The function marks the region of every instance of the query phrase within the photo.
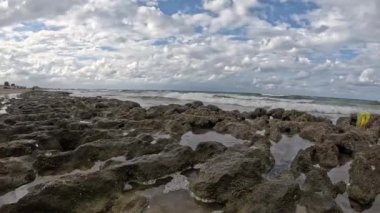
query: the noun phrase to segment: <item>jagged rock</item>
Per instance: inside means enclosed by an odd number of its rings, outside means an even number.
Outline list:
[[[363,205],[368,205],[372,203],[375,199],[376,195],[380,193],[380,156],[379,154],[380,150],[380,146],[377,145],[368,149],[363,152],[356,155],[349,171],[351,180],[348,189],[348,194],[351,199]]]
[[[192,166],[194,163],[194,153],[190,147],[174,145],[173,146],[169,146],[167,150],[165,150],[158,154],[146,155],[134,158],[124,163],[113,165],[105,168],[110,171],[121,179],[125,181],[134,181],[141,182],[153,180],[178,171],[181,171]]]
[[[322,193],[324,195],[335,198],[337,194],[336,188],[332,183],[325,170],[317,168],[313,168],[310,172],[306,173],[306,178],[305,182],[303,186],[303,190],[306,191],[318,193]]]
[[[305,139],[315,142],[322,142],[324,139],[325,135],[333,133],[338,133],[338,128],[331,124],[323,122],[315,122],[313,123],[306,123],[302,128],[300,132],[300,136]],[[318,129],[318,131],[315,130]]]
[[[204,105],[201,101],[193,101],[195,102],[185,104],[185,106],[192,108],[197,108]]]
[[[34,150],[38,149],[38,145],[37,141],[33,140],[14,140],[16,141],[12,141],[5,143],[0,143],[0,158],[11,157],[18,157],[20,156],[32,154]]]
[[[203,162],[212,157],[215,155],[222,153],[227,149],[225,146],[220,143],[216,142],[202,142],[200,143],[199,143],[195,151],[195,160],[199,163]]]
[[[112,176],[107,173],[98,173],[84,174],[79,174],[68,176],[66,176],[43,185],[38,185],[31,190],[31,192],[21,199],[15,204],[6,205],[0,209],[1,212],[10,212],[8,213],[17,212],[77,212],[74,210],[87,202],[98,199],[98,203],[104,203],[99,201],[102,199],[110,200],[115,192],[121,192],[124,184]]]
[[[293,171],[305,173],[309,172],[313,167],[313,164],[318,161],[316,161],[316,153],[315,146],[311,146],[313,147],[308,147],[308,148],[304,150],[300,150],[297,154],[294,160],[292,161],[291,168]]]
[[[199,198],[223,203],[229,200],[234,194],[255,186],[263,181],[261,174],[269,171],[273,163],[268,155],[259,150],[239,151],[233,150],[229,150],[221,154],[215,156],[204,163],[195,181],[190,184],[191,191]]]
[[[5,158],[0,160],[0,194],[3,194],[16,188],[24,184],[31,182],[35,179],[36,176],[32,168],[28,158]]]
[[[301,198],[299,202],[299,207],[297,208],[303,209],[304,212],[313,213],[329,212],[336,213],[340,213],[344,212],[342,210],[332,197],[326,196],[320,193],[314,192],[306,192],[302,193]]]
[[[285,111],[284,109],[280,108],[274,108],[276,109],[272,109],[268,111],[267,115],[272,117],[276,119],[282,119],[283,114]]]
[[[238,139],[249,140],[255,136],[257,129],[253,128],[249,123],[244,121],[238,122],[227,121],[223,121],[218,123],[217,123],[214,128],[216,131],[227,134],[230,134]]]
[[[300,196],[300,189],[293,176],[291,173],[284,173],[274,180],[266,181],[255,186],[251,189],[246,189],[250,191],[236,198],[229,200],[224,211],[224,212],[229,213],[251,213],[255,212],[259,213],[264,212],[290,212],[288,213],[295,212],[296,208],[296,202]]]
[[[318,163],[319,161],[320,166],[327,168],[331,168],[335,167],[339,165],[339,150],[336,146],[335,144],[329,143],[325,143],[321,144],[317,144],[315,147],[316,151],[316,156]]]

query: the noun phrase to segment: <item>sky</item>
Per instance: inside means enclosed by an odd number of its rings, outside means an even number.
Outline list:
[[[273,94],[292,94],[358,98],[380,100],[380,0],[180,0],[0,0],[0,80],[7,80],[22,85],[58,88],[156,89],[249,92],[257,92]]]

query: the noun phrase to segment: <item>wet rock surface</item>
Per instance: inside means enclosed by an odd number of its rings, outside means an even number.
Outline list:
[[[339,119],[336,126],[326,119],[295,110],[273,109],[269,110],[262,108],[254,109],[250,112],[225,111],[215,106],[196,101],[182,106],[175,104],[142,108],[138,103],[98,97],[72,97],[66,92],[33,91],[8,100],[5,110],[0,116],[0,212],[196,212],[210,212],[218,210],[228,212],[348,212],[362,211],[376,212],[380,193],[380,159],[379,132],[380,116],[373,115],[366,129],[355,128],[355,116]]]

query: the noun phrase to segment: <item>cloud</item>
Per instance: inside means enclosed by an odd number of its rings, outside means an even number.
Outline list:
[[[87,0],[60,0],[53,3],[49,0],[2,0],[0,4],[0,27],[11,24],[19,23],[24,21],[36,19],[41,18],[49,18],[64,14],[71,8],[78,5],[83,4]]]
[[[160,8],[163,0],[61,0],[53,4],[46,0],[7,1],[1,0],[0,6],[0,77],[29,85],[37,84],[50,87],[84,87],[133,88],[189,89],[196,90],[204,87],[212,90],[285,93],[296,93],[316,95],[326,94],[333,89],[338,97],[356,96],[362,98],[360,92],[378,89],[380,62],[377,55],[380,50],[379,2],[375,0],[364,0],[365,4],[352,0],[310,0],[302,3],[294,1],[222,0],[203,0],[193,4],[186,4],[186,9],[165,4],[165,8]],[[258,13],[258,9],[267,8],[267,4],[280,14],[276,16],[265,10]],[[365,98],[380,98],[379,94],[365,92]],[[296,8],[288,12],[283,8]]]

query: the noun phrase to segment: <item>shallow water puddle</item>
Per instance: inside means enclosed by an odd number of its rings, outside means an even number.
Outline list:
[[[18,99],[18,95],[20,94],[16,93],[14,94],[12,94],[0,95],[0,97],[4,98],[1,104],[3,105],[0,109],[0,114],[7,114],[6,110],[10,101],[9,100],[14,98],[17,99]]]
[[[329,171],[328,174],[329,177],[333,184],[334,184],[340,181],[344,181],[345,183],[349,183],[350,176],[349,175],[349,170],[351,167],[351,165],[352,161],[350,161],[345,164],[339,167],[334,168]]]
[[[271,176],[275,176],[281,172],[285,170],[289,169],[292,162],[296,156],[299,151],[307,148],[314,145],[313,143],[304,139],[303,139],[297,135],[295,135],[291,137],[286,135],[282,135],[282,139],[278,142],[276,143],[272,142],[272,145],[270,149],[273,156],[275,160],[275,164],[273,168],[268,175]]]
[[[17,203],[18,201],[29,193],[29,189],[40,184],[45,184],[49,182],[53,181],[65,176],[77,174],[85,174],[94,172],[99,171],[101,167],[104,163],[99,161],[95,163],[93,167],[87,170],[81,171],[83,170],[75,170],[69,173],[64,174],[60,175],[42,176],[37,176],[35,180],[27,184],[25,184],[19,187],[14,190],[7,193],[1,196],[0,197],[0,207],[7,204]]]
[[[188,146],[195,150],[200,142],[209,142],[211,141],[220,143],[227,147],[230,147],[238,144],[242,144],[246,142],[245,140],[238,139],[228,134],[222,134],[215,131],[199,131],[193,132],[195,131],[190,131],[186,133],[181,137],[181,139],[180,144],[184,146]]]
[[[207,213],[216,212],[220,207],[204,204],[197,202],[191,197],[190,192],[188,188],[189,183],[186,176],[179,174],[172,175],[173,179],[168,183],[164,185],[142,191],[136,192],[148,198],[149,200],[149,205],[144,211],[144,213],[179,213],[177,212],[186,213]]]

